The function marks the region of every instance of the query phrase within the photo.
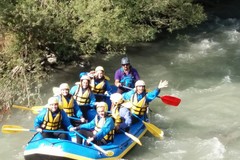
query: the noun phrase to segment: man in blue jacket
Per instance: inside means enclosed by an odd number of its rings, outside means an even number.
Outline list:
[[[42,110],[37,116],[35,119],[34,124],[34,126],[37,132],[40,132],[44,138],[54,138],[67,139],[67,135],[66,133],[56,132],[45,132],[42,130],[60,131],[64,131],[64,129],[68,129],[69,131],[73,131],[74,129],[74,128],[71,124],[69,119],[67,115],[63,110],[59,109],[58,101],[57,97],[52,97],[48,99],[48,101],[47,108],[42,109]]]

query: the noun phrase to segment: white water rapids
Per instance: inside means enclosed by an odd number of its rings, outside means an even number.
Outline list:
[[[153,43],[144,44],[140,47],[131,48],[128,52],[132,65],[139,70],[141,78],[145,80],[148,89],[152,89],[156,87],[160,79],[165,79],[169,81],[169,87],[161,91],[160,95],[171,95],[176,96],[182,99],[181,104],[177,107],[167,106],[158,99],[154,100],[149,107],[152,109],[150,121],[165,132],[165,137],[162,141],[157,139],[148,133],[141,139],[143,146],[136,146],[123,158],[131,160],[235,160],[240,159],[240,122],[239,118],[240,108],[239,104],[240,96],[239,90],[240,86],[240,20],[236,19],[227,19],[225,20],[217,19],[213,22],[205,24],[196,29],[188,29],[185,33],[190,39],[183,41],[178,41],[173,38],[166,38]],[[24,146],[34,133],[23,132],[16,134],[0,134],[1,159],[8,160],[19,160],[23,159]],[[32,128],[35,115],[27,111],[12,110],[11,118],[2,122],[1,124],[9,124],[20,125],[28,128]],[[120,61],[121,55],[103,60],[94,61],[94,66],[102,65],[113,83],[113,73],[120,65]],[[67,82],[72,85],[78,78],[79,69],[75,69],[70,71],[64,71],[59,75],[55,76],[54,84],[58,85],[63,82]],[[47,99],[51,94],[51,89],[46,89],[43,95],[43,99]]]

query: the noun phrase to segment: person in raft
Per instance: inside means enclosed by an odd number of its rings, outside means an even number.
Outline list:
[[[73,126],[78,126],[80,124],[85,122],[85,118],[82,116],[82,112],[79,107],[76,101],[73,97],[69,92],[70,87],[69,86],[67,83],[62,83],[59,88],[60,90],[60,95],[57,96],[59,101],[59,108],[64,110],[70,119],[71,122]],[[78,119],[80,120],[75,120]]]
[[[83,124],[77,127],[75,127],[75,130],[78,130],[78,133],[82,134],[83,136],[88,137],[87,142],[88,145],[90,142],[94,143],[98,145],[104,145],[108,143],[113,141],[114,135],[114,121],[110,114],[107,113],[108,107],[107,103],[103,102],[98,102],[97,106],[97,114],[93,120],[91,122]],[[78,143],[82,144],[82,140],[84,140],[79,136],[77,136],[77,143]]]
[[[106,96],[103,94],[109,95],[113,94],[111,92],[112,89],[109,83],[109,82],[105,76],[105,72],[103,67],[101,66],[97,66],[95,69],[95,71],[91,71],[89,74],[91,78],[91,83],[92,91],[95,95],[96,100],[97,102],[104,101],[105,101]]]
[[[112,103],[111,110],[112,116],[115,120],[115,129],[116,133],[122,133],[122,131],[124,131],[128,132],[130,128],[132,121],[130,109],[128,107],[127,103],[124,103],[122,96],[120,93],[115,93],[110,96],[110,99]]]
[[[164,80],[165,81],[160,80],[158,87],[154,90],[150,92],[147,92],[145,86],[145,82],[142,80],[138,80],[135,84],[135,88],[125,93],[123,93],[123,99],[131,102],[131,110],[132,114],[136,115],[140,117],[144,116],[146,113],[150,102],[156,98],[159,94],[161,89],[167,87],[168,85],[168,81]],[[137,122],[137,120],[133,115],[133,123]]]
[[[114,77],[115,81],[114,83],[116,87],[118,87],[117,93],[123,93],[128,91],[128,89],[125,89],[124,86],[128,87],[133,88],[136,81],[140,79],[140,77],[137,70],[131,66],[130,61],[128,57],[124,57],[121,59],[121,63],[122,67],[117,70],[116,69],[115,75]]]
[[[59,109],[58,98],[56,97],[52,97],[48,99],[48,103],[46,108],[42,109],[42,110],[37,116],[35,119],[34,124],[34,126],[37,132],[39,132],[42,134],[43,138],[54,138],[65,139],[65,141],[68,137],[69,136],[65,133],[57,132],[45,132],[42,130],[60,131],[64,131],[64,129],[66,129],[73,132],[74,128],[71,124],[69,119],[67,115],[64,110]]]
[[[83,114],[83,116],[86,120],[87,121],[89,120],[88,113],[89,110],[94,108],[96,104],[96,100],[94,95],[91,90],[90,81],[90,77],[81,73],[80,72],[79,78],[80,76],[80,82],[77,82],[75,86],[73,86],[70,90],[70,94],[73,95],[74,98],[77,102]],[[94,116],[96,115],[96,111],[94,109],[95,114]]]

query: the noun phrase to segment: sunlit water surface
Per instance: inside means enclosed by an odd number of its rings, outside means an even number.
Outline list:
[[[159,140],[148,133],[141,139],[143,146],[137,146],[123,158],[131,160],[205,160],[235,160],[240,159],[240,123],[238,114],[240,113],[239,100],[240,94],[239,90],[240,86],[240,21],[236,19],[229,19],[225,20],[217,19],[214,23],[206,24],[196,29],[188,30],[185,32],[190,39],[179,41],[173,38],[167,38],[154,43],[144,44],[139,47],[129,49],[129,56],[134,67],[138,69],[142,79],[146,80],[147,88],[151,89],[156,88],[160,79],[165,79],[169,81],[169,87],[162,90],[161,95],[171,95],[176,96],[182,99],[181,104],[177,107],[167,106],[158,99],[154,100],[151,104],[151,122],[160,128],[165,132],[165,136],[164,140]],[[23,155],[24,147],[33,133],[25,132],[14,134],[0,134],[1,159],[12,160],[18,160],[23,159]],[[78,80],[78,74],[81,69],[76,68],[70,70],[60,71],[54,77],[54,82],[50,83],[43,92],[43,98],[45,101],[51,94],[51,85],[58,85],[62,82],[67,82],[72,85]],[[0,124],[9,124],[20,125],[28,128],[32,128],[35,115],[28,111],[12,110],[11,117]],[[120,56],[106,58],[105,60],[95,60],[93,66],[101,65],[105,68],[107,75],[110,76],[112,83],[114,71],[120,66]]]

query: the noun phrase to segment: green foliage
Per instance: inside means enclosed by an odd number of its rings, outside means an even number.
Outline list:
[[[154,40],[157,34],[164,30],[171,32],[184,28],[190,25],[197,25],[206,19],[206,15],[203,12],[203,8],[197,4],[193,4],[191,0],[142,0],[138,1],[128,0],[0,0],[0,32],[7,33],[13,37],[6,46],[1,52],[0,73],[1,80],[0,85],[9,87],[9,95],[6,99],[6,101],[19,96],[31,98],[31,91],[35,90],[34,86],[39,86],[40,82],[40,76],[45,76],[42,64],[47,55],[52,53],[56,55],[58,60],[65,62],[75,60],[85,54],[92,55],[98,52],[104,52],[105,54],[124,53],[126,46],[132,45],[138,42],[142,42]]]
[[[2,25],[11,31],[16,33],[22,41],[33,46],[33,48],[50,51],[58,55],[58,59],[65,61],[71,60],[77,56],[84,54],[95,54],[100,48],[104,48],[107,53],[111,53],[111,47],[120,50],[126,46],[131,45],[137,42],[150,41],[155,39],[156,33],[162,32],[162,29],[166,29],[171,32],[175,30],[184,28],[190,25],[195,25],[201,23],[206,17],[201,6],[196,4],[193,4],[191,0],[144,0],[138,1],[124,0],[51,0],[21,0],[9,2],[6,1],[0,2],[6,6],[1,13]]]

